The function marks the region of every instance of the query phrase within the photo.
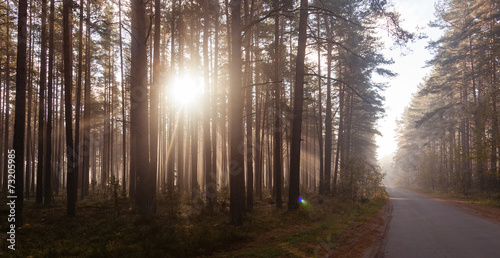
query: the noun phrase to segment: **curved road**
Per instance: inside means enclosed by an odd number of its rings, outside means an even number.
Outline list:
[[[384,254],[388,258],[395,257],[399,258],[424,257],[500,257],[500,225],[494,223],[473,215],[466,213],[422,195],[399,188],[387,188],[393,208]]]

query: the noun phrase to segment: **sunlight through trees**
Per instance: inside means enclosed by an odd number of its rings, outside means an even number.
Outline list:
[[[49,206],[61,198],[67,205],[67,215],[78,215],[77,195],[82,201],[99,195],[106,199],[131,199],[135,204],[133,210],[149,219],[157,212],[181,212],[187,206],[192,209],[226,213],[231,224],[241,225],[255,204],[269,198],[277,208],[300,209],[300,193],[319,193],[343,200],[356,201],[380,193],[382,176],[376,164],[375,123],[383,114],[383,86],[373,82],[372,75],[395,76],[380,66],[391,63],[380,54],[383,44],[376,35],[379,30],[387,31],[397,45],[403,46],[415,36],[400,27],[398,15],[387,1],[375,0],[336,1],[201,0],[147,1],[143,0],[29,1],[5,1],[0,4],[0,107],[1,149],[0,166],[2,189],[7,190],[7,152],[14,145],[17,155],[19,189],[29,198],[35,193],[36,203]],[[496,95],[492,96],[496,83],[496,36],[491,33],[498,24],[486,18],[498,12],[497,7],[486,1],[481,10],[471,6],[455,14],[444,7],[442,22],[435,25],[446,27],[445,21],[459,24],[461,15],[478,15],[482,20],[460,25],[469,28],[464,34],[454,35],[450,26],[448,37],[436,43],[436,49],[447,43],[462,54],[457,58],[441,49],[434,63],[437,73],[453,64],[458,83],[443,90],[450,91],[433,112],[440,115],[453,110],[465,110],[469,116],[454,118],[456,128],[448,127],[454,136],[444,136],[441,143],[455,153],[460,171],[475,168],[482,187],[491,175],[487,173],[497,163],[498,143],[497,139]],[[422,154],[433,155],[440,142],[434,139]],[[440,81],[448,75],[428,79],[432,85],[441,85]],[[430,94],[439,94],[442,90],[431,90]]]

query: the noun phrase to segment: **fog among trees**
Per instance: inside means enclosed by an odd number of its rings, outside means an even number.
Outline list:
[[[123,209],[147,221],[163,214],[188,218],[183,229],[189,228],[193,214],[200,214],[199,221],[205,220],[205,214],[223,214],[228,224],[238,226],[249,223],[248,214],[266,204],[272,205],[274,211],[289,210],[293,214],[305,209],[303,196],[314,196],[319,206],[324,198],[345,203],[361,203],[385,195],[382,181],[385,173],[378,164],[376,153],[377,120],[384,115],[384,84],[373,82],[374,74],[389,78],[397,75],[386,68],[392,61],[381,54],[385,46],[403,48],[419,36],[401,27],[399,14],[394,11],[393,4],[384,0],[274,0],[153,0],[62,0],[7,0],[0,3],[0,184],[5,194],[10,189],[9,152],[15,151],[16,226],[23,226],[23,208],[37,209],[64,206],[66,215],[73,219],[88,216],[88,204],[103,201],[117,218]],[[491,0],[448,0],[435,5],[438,18],[431,25],[445,31],[444,35],[428,47],[436,55],[428,64],[434,70],[421,84],[401,119],[398,134],[399,148],[392,161],[386,159],[384,167],[393,162],[391,180],[397,184],[458,192],[468,195],[473,192],[498,193],[500,188],[498,113],[499,4]],[[388,35],[392,42],[383,42],[380,33]]]

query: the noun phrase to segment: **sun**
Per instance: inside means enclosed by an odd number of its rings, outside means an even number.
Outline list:
[[[203,89],[203,84],[201,80],[195,76],[182,75],[174,78],[170,93],[174,102],[179,105],[183,107],[191,106],[195,104],[199,97],[202,93]]]

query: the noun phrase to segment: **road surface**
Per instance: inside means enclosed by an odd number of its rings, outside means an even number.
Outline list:
[[[422,257],[500,257],[500,225],[462,211],[422,195],[399,188],[386,188],[393,207],[392,218],[390,222],[384,256],[388,258],[395,257],[399,258]]]

